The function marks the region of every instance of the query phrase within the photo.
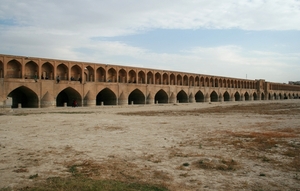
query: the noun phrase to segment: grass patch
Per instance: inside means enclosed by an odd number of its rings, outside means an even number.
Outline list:
[[[196,109],[186,110],[171,110],[159,111],[161,110],[154,111],[150,111],[128,112],[121,112],[117,114],[121,115],[125,115],[132,116],[130,115],[147,116],[186,116],[188,115],[199,116],[203,114],[217,114],[240,113],[249,113],[254,114],[252,113],[263,115],[294,115],[300,111],[299,107],[297,104],[289,103],[272,103],[274,104],[259,103],[261,104],[241,105],[223,106],[219,106],[207,108]]]
[[[143,184],[137,183],[130,183],[122,182],[114,180],[95,180],[82,176],[75,176],[66,178],[56,177],[48,178],[45,182],[38,185],[31,187],[27,187],[20,190],[29,191],[62,191],[60,190],[67,191],[122,191],[142,191],[140,190],[147,191],[169,191],[166,188],[154,185]]]

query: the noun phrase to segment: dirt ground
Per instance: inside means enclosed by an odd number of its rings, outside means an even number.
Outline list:
[[[69,167],[76,165],[82,173],[94,179],[109,179],[133,182],[145,182],[163,185],[172,191],[193,190],[300,190],[300,100],[266,101],[180,104],[156,105],[101,106],[89,108],[19,109],[0,111],[0,188],[10,188],[14,190],[43,181],[50,177],[64,176],[70,176]]]

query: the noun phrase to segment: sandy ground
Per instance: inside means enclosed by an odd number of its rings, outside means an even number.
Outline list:
[[[0,189],[9,187],[15,189],[33,185],[50,177],[61,176],[70,176],[69,167],[76,164],[80,171],[93,179],[114,179],[133,182],[145,182],[164,185],[171,190],[177,191],[188,190],[300,190],[300,100],[283,100],[279,101],[266,101],[218,103],[205,103],[143,106],[103,106],[92,108],[21,109],[5,111],[0,111]]]

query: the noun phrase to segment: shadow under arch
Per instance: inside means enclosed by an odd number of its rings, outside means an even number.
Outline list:
[[[128,97],[128,103],[131,104],[131,103],[136,104],[145,104],[145,95],[138,89],[136,89],[130,93]]]
[[[253,100],[258,100],[258,97],[255,91],[253,94]]]
[[[244,95],[245,99],[245,101],[249,101],[250,99],[250,97],[247,91]]]
[[[177,97],[177,101],[179,101],[179,103],[188,103],[188,97],[186,93],[184,92],[186,91],[180,90],[182,91],[178,92]]]
[[[73,101],[76,100],[78,105],[78,106],[82,106],[82,98],[80,94],[74,89],[70,87],[66,88],[59,93],[56,98],[56,106],[59,107],[63,107],[65,102],[67,105],[68,106],[72,106]]]
[[[223,94],[224,100],[225,101],[230,101],[230,96],[228,92],[227,91]]]
[[[155,94],[155,98],[154,98],[155,100],[155,104],[156,102],[161,103],[168,103],[168,97],[167,93],[163,90],[162,89],[160,90]]]
[[[235,101],[241,101],[241,97],[239,93],[240,92],[236,92],[234,95],[235,99]]]
[[[117,105],[117,98],[114,92],[108,88],[105,88],[97,94],[96,99],[96,105],[102,105],[103,102],[103,105]]]
[[[211,102],[218,102],[218,94],[214,91],[210,94]]]
[[[21,104],[21,107],[24,108],[37,108],[39,107],[38,103],[39,103],[38,97],[36,93],[30,89],[24,86],[20,86],[12,91],[8,94],[8,97],[12,97],[12,108],[18,108],[18,104]]]
[[[195,98],[196,102],[205,102],[205,98],[203,93],[199,90],[195,95]]]

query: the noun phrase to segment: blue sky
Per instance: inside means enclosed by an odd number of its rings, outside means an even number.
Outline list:
[[[7,54],[91,62],[142,67],[239,78],[258,79],[275,82],[286,83],[290,81],[300,81],[300,0],[295,0],[201,0],[126,0],[104,0],[100,1],[94,0],[54,0],[50,1],[42,0],[37,1],[19,0],[0,0],[0,54]]]

